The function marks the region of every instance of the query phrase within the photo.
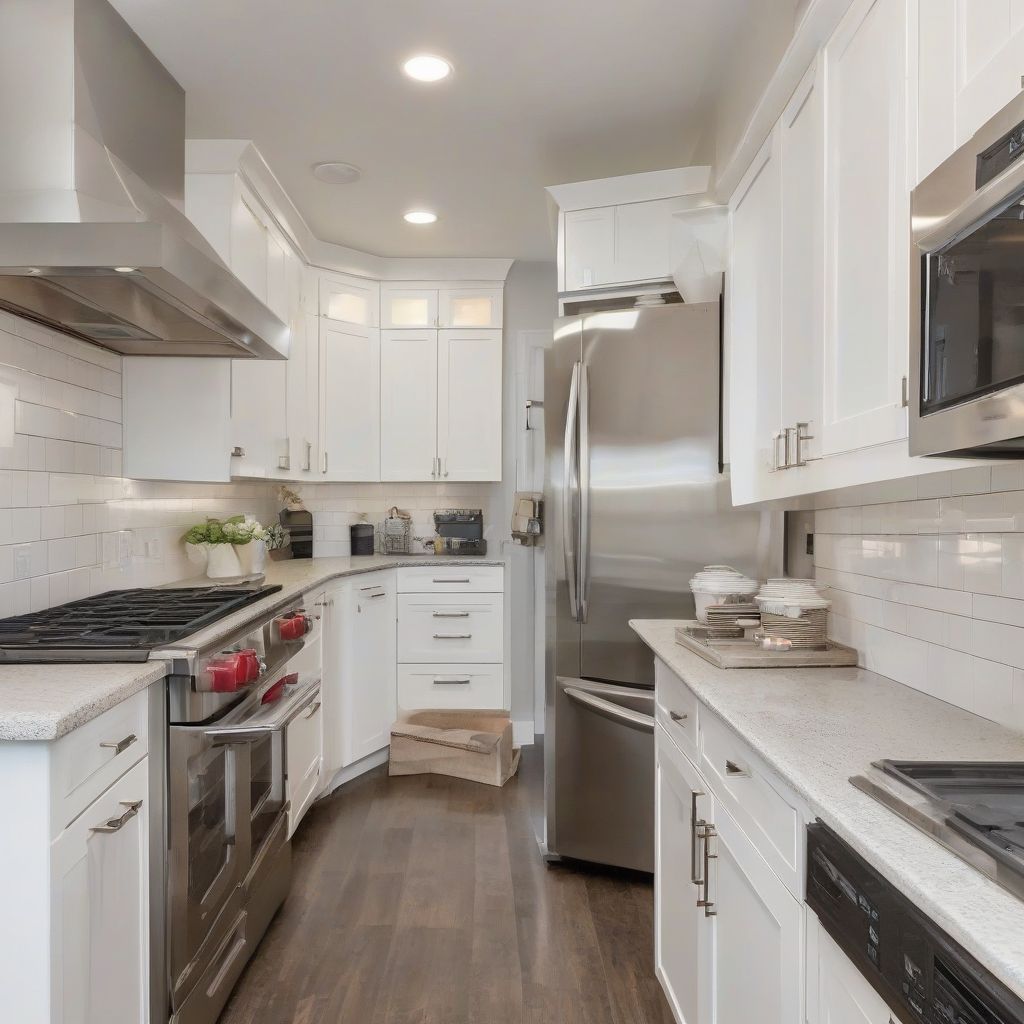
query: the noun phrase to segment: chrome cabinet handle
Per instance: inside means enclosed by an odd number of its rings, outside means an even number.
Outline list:
[[[142,800],[135,801],[121,801],[121,805],[127,809],[119,816],[111,818],[102,824],[90,828],[90,832],[104,834],[116,833],[138,814],[139,810],[143,804]]]
[[[784,431],[778,431],[773,435],[772,442],[772,460],[771,469],[773,472],[783,470],[787,468],[784,455],[780,459],[780,444],[783,440],[784,436]]]
[[[470,612],[466,611],[459,611],[447,612],[435,611],[431,613],[433,618],[467,618],[470,616]]]
[[[680,723],[685,721],[688,719],[688,715],[684,713],[680,713],[670,710],[668,715],[673,722]]]
[[[433,633],[433,639],[472,639],[472,633],[448,634],[443,634]]]
[[[697,866],[698,856],[697,851],[698,843],[697,832],[698,824],[703,826],[704,822],[697,817],[697,804],[698,798],[705,795],[702,791],[691,791],[691,814],[690,818],[691,834],[691,881],[694,885],[701,886],[701,879],[698,874]]]
[[[750,771],[730,760],[726,760],[725,765],[725,771],[727,776],[736,777],[750,777]]]
[[[443,473],[443,477],[446,478],[449,476],[449,473],[447,465],[447,458],[445,457],[443,461],[444,470]],[[439,465],[441,461],[439,458]]]
[[[814,435],[810,435],[806,433],[810,423],[804,422],[798,422],[795,427],[795,460],[793,464],[794,467],[802,467],[807,465],[808,460],[804,457],[802,445],[806,442],[814,439]]]
[[[303,467],[304,471],[311,471],[312,453],[312,442],[306,441],[305,446],[306,450],[305,463]]]
[[[318,700],[311,705],[305,716],[306,720],[315,716],[322,706],[322,701]]]
[[[138,740],[136,734],[130,734],[119,741],[106,741],[99,744],[101,748],[109,748],[113,750],[115,756],[118,755]]]
[[[325,475],[328,471],[328,452],[325,450],[323,454],[322,463],[323,466],[322,471]]]
[[[470,678],[460,678],[438,677],[434,677],[433,681],[434,685],[443,684],[449,684],[468,685],[472,682]]]
[[[710,853],[710,840],[717,837],[717,833],[713,824],[703,822],[700,827],[699,838],[704,842],[703,855],[703,875],[702,884],[703,892],[697,901],[697,906],[703,908],[706,917],[717,916],[717,910],[713,909],[716,903],[710,899],[710,861],[717,858],[717,854]]]
[[[445,584],[449,583],[454,584],[469,584],[471,581],[467,578],[433,578],[431,583],[438,584]]]

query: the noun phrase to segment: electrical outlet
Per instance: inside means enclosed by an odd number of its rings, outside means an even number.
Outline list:
[[[31,573],[31,550],[29,545],[20,545],[15,547],[14,552],[14,573],[15,579],[25,579],[29,577]]]
[[[123,568],[127,567],[131,559],[133,551],[133,540],[131,531],[124,530],[117,533],[117,560],[119,565]]]
[[[155,538],[145,542],[145,557],[147,561],[158,562],[162,560],[162,546],[160,540]]]

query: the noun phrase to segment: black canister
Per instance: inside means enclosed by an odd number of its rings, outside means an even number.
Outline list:
[[[369,523],[355,523],[350,526],[351,553],[354,556],[375,554],[374,535],[374,525]]]
[[[313,552],[313,524],[312,515],[307,509],[283,509],[278,516],[281,524],[288,532],[290,536],[290,545],[293,558],[312,558]]]

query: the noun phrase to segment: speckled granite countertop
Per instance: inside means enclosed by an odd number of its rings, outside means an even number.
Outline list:
[[[753,748],[782,779],[811,805],[810,809],[999,978],[1024,999],[1024,903],[870,797],[853,787],[848,780],[878,759],[939,760],[1024,760],[1024,736],[871,672],[859,668],[719,669],[675,642],[674,631],[679,622],[660,620],[636,620],[629,624],[648,645],[698,696]]]
[[[162,678],[168,670],[164,660],[139,664],[97,663],[70,665],[0,665],[0,740],[55,740]],[[294,560],[268,563],[266,584],[281,584],[282,590],[246,607],[189,637],[180,647],[195,648],[210,644],[266,614],[269,610],[341,577],[403,566],[504,566],[504,560],[475,557],[459,558],[447,556],[389,556],[377,555]],[[201,586],[211,581],[192,579],[176,585]]]

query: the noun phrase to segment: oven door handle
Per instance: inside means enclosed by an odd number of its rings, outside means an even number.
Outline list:
[[[281,731],[319,696],[322,681],[318,678],[306,686],[301,692],[285,703],[277,713],[271,717],[258,716],[250,720],[220,725],[216,724],[202,728],[201,732],[207,738],[218,744],[237,744],[257,741]]]

